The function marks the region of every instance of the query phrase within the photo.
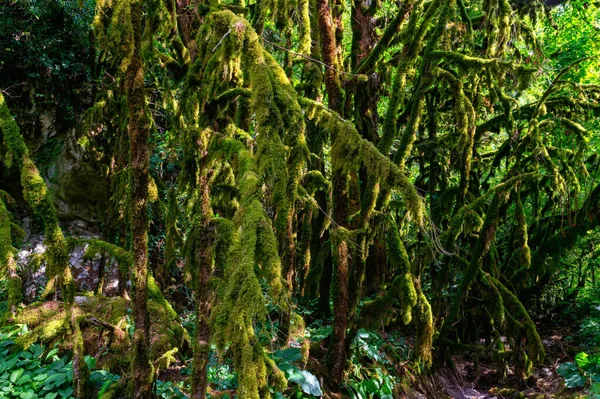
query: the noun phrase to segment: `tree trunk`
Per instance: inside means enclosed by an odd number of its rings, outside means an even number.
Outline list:
[[[207,380],[207,369],[209,357],[211,330],[209,321],[213,294],[209,283],[212,273],[214,238],[214,226],[211,226],[210,193],[209,182],[205,170],[201,170],[202,176],[199,182],[199,187],[201,191],[201,214],[199,222],[200,226],[196,237],[193,238],[195,247],[193,252],[196,277],[194,294],[196,301],[196,333],[194,342],[191,381],[192,390],[191,399],[202,399],[206,398]]]
[[[131,210],[131,221],[134,263],[132,279],[133,287],[133,312],[135,327],[133,338],[133,358],[132,365],[133,387],[133,398],[145,399],[152,397],[153,370],[149,357],[149,317],[147,304],[148,286],[148,217],[147,213],[148,189],[149,148],[148,142],[150,125],[148,116],[145,111],[145,101],[144,72],[141,55],[142,25],[142,9],[140,0],[134,0],[131,4],[131,19],[133,30],[133,53],[126,73],[127,87],[127,102],[129,118],[128,130],[130,145],[130,163],[132,175]]]

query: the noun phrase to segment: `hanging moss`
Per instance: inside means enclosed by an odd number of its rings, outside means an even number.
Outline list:
[[[387,232],[387,244],[388,258],[390,265],[390,269],[396,276],[384,294],[372,301],[366,302],[361,310],[357,324],[361,327],[376,328],[382,325],[385,326],[393,322],[396,309],[399,301],[400,314],[404,324],[409,324],[413,318],[413,312],[412,308],[416,306],[418,301],[417,291],[416,291],[408,255],[399,235],[397,226],[393,220],[389,218],[387,223],[388,227]]]
[[[521,200],[520,191],[516,193],[516,204],[515,215],[517,222],[517,239],[519,262],[522,268],[529,269],[531,262],[531,253],[530,249],[528,245],[528,237],[526,217],[522,201]]]
[[[181,233],[177,225],[177,218],[179,214],[179,207],[176,190],[173,188],[169,190],[168,197],[167,213],[165,220],[165,229],[166,233],[165,242],[165,259],[159,266],[156,275],[157,281],[163,286],[170,284],[170,278],[176,266],[176,259],[178,244],[181,244]]]
[[[432,347],[434,330],[431,306],[422,291],[419,288],[416,310],[416,319],[417,338],[415,346],[415,356],[418,361],[427,367],[431,366],[432,362]]]
[[[90,238],[76,239],[70,238],[68,241],[69,247],[72,248],[79,245],[83,245],[87,246],[84,258],[91,259],[97,254],[106,254],[117,263],[119,270],[124,276],[128,276],[131,270],[133,263],[133,258],[130,252],[116,245],[108,243],[102,240]]]
[[[527,339],[527,354],[528,358],[537,363],[543,362],[545,355],[545,350],[542,342],[536,329],[535,324],[531,319],[527,311],[519,299],[504,285],[496,279],[490,277],[491,280],[500,292],[504,300],[505,305],[510,311],[513,318],[519,321],[522,328]]]
[[[235,214],[233,222],[236,229],[232,235],[224,273],[223,285],[219,288],[221,300],[214,308],[211,324],[214,328],[214,340],[221,349],[228,346],[234,351],[235,367],[240,379],[239,384],[240,394],[249,395],[243,397],[256,398],[269,397],[267,385],[281,380],[276,368],[270,367],[269,359],[257,339],[253,328],[255,321],[264,321],[266,316],[265,302],[259,278],[264,278],[269,288],[269,295],[275,303],[284,303],[279,300],[282,293],[281,268],[277,243],[271,225],[260,202],[251,198],[255,195],[251,191],[246,193],[249,197]],[[240,170],[243,179],[254,173],[250,170]],[[250,166],[254,164],[248,160],[243,165]],[[258,274],[255,270],[255,263],[260,266]],[[239,151],[243,156],[246,151]]]
[[[0,276],[7,281],[7,305],[9,312],[4,317],[14,316],[22,297],[22,282],[20,277],[18,276],[15,258],[16,250],[13,246],[11,232],[10,214],[6,208],[4,201],[0,198]]]
[[[380,153],[374,145],[360,136],[353,125],[325,108],[320,104],[311,100],[300,98],[300,103],[307,108],[307,116],[323,124],[332,136],[341,138],[335,141],[332,147],[330,156],[340,160],[345,170],[351,170],[362,162],[371,174],[378,176],[382,184],[391,189],[397,189],[403,197],[406,205],[415,223],[420,226],[425,227],[425,212],[422,199],[417,192],[413,184],[409,181],[404,172],[397,167],[389,158]]]
[[[21,167],[24,157],[28,155],[28,149],[20,133],[18,125],[14,120],[6,103],[3,94],[0,92],[0,130],[2,131],[4,138],[4,142],[7,148],[7,153],[4,157],[4,162],[7,167],[11,167],[16,162],[17,167]]]
[[[8,151],[5,160],[15,161],[21,172],[21,183],[23,187],[23,194],[26,201],[33,210],[43,221],[45,229],[45,241],[47,248],[46,252],[48,285],[46,291],[46,296],[57,281],[60,285],[66,303],[72,302],[74,295],[74,284],[68,264],[67,246],[61,229],[59,225],[55,207],[47,186],[34,163],[29,156],[27,147],[16,123],[10,114],[4,98],[0,92],[0,127],[4,136]]]

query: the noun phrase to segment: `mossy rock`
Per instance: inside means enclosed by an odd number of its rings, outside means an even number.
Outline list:
[[[119,372],[128,371],[131,351],[129,305],[128,301],[120,297],[88,296],[78,296],[74,308],[75,314],[80,322],[84,342],[85,354],[96,357],[98,368]],[[61,350],[71,350],[70,328],[63,303],[55,301],[40,303],[34,303],[21,310],[14,321],[20,324],[26,324],[30,331],[17,339],[16,343],[25,347],[37,342],[49,346],[57,344]],[[176,347],[181,349],[189,344],[189,336],[181,324],[177,315],[158,291],[149,295],[148,308],[150,319],[150,354],[151,360],[157,359],[167,351]],[[112,325],[114,329],[106,327]]]

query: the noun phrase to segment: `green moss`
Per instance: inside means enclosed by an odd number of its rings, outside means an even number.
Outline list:
[[[517,296],[498,280],[490,277],[491,280],[500,292],[504,300],[505,305],[510,311],[513,318],[519,322],[519,326],[523,331],[527,340],[527,359],[532,359],[529,361],[539,363],[543,361],[545,357],[545,350],[543,344],[535,326],[527,311]]]
[[[7,148],[7,153],[4,157],[4,162],[7,167],[11,167],[15,161],[20,168],[22,161],[29,153],[26,145],[20,133],[18,125],[14,120],[6,103],[3,94],[0,92],[0,130],[3,134],[5,143]]]
[[[432,346],[434,330],[432,313],[430,304],[429,303],[423,292],[419,291],[417,305],[417,322],[416,320],[417,338],[415,348],[415,355],[417,360],[427,367],[432,365]]]
[[[5,158],[9,163],[16,162],[20,169],[24,198],[38,216],[42,218],[45,229],[45,242],[47,246],[46,254],[47,266],[48,287],[53,287],[55,280],[60,283],[66,302],[72,302],[74,295],[74,283],[69,270],[67,248],[63,234],[60,228],[54,204],[45,182],[29,155],[26,145],[17,125],[11,115],[3,97],[0,93],[0,126],[9,152]]]
[[[343,119],[317,102],[303,98],[299,98],[300,104],[306,108],[308,117],[315,120],[329,132],[332,138],[336,138],[332,146],[330,154],[331,158],[339,160],[343,169],[347,171],[353,170],[362,164],[366,167],[369,173],[378,177],[382,187],[397,190],[402,196],[414,222],[424,228],[426,224],[426,214],[423,201],[412,184],[403,171],[378,150],[371,142],[362,138],[352,123]]]
[[[418,297],[411,271],[411,267],[407,252],[400,238],[397,226],[391,218],[388,218],[387,241],[387,247],[390,269],[396,276],[383,295],[372,301],[366,302],[361,310],[358,323],[360,327],[376,328],[382,325],[386,326],[394,320],[396,310],[399,302],[400,313],[404,324],[410,324],[413,318],[413,313],[412,308],[416,306],[418,302]]]
[[[0,277],[7,281],[7,306],[12,316],[21,301],[22,297],[22,284],[21,279],[17,273],[17,267],[15,258],[16,250],[13,246],[11,231],[12,227],[10,219],[10,215],[5,205],[4,201],[0,198]],[[5,314],[8,318],[9,313]]]
[[[113,326],[111,344],[98,359],[97,367],[118,372],[123,372],[130,369],[131,340],[127,332],[129,308],[128,303],[123,297],[88,296],[78,305],[73,305],[72,311],[80,328],[80,334],[73,336],[74,326],[71,322],[70,310],[66,310],[60,302],[49,302],[33,304],[22,309],[15,318],[15,323],[26,324],[30,331],[19,338],[17,343],[23,346],[28,346],[36,342],[40,342],[50,345],[59,342],[64,349],[73,349],[73,345],[78,345],[81,354],[82,340],[85,348],[91,351],[88,355],[96,356],[99,332],[103,330],[106,338],[106,326],[95,323],[94,319],[100,320],[104,323]],[[166,353],[189,344],[190,340],[177,315],[161,295],[155,292],[150,295],[148,305],[150,320],[150,357],[152,361],[158,359]]]
[[[474,209],[469,209],[464,212],[463,225],[463,233],[468,234],[475,233],[480,231],[484,223],[484,221]]]
[[[43,311],[35,315],[30,314],[30,317],[35,317],[34,322],[26,323],[21,319],[19,314],[16,319],[19,323],[26,324],[33,327],[28,333],[16,338],[15,343],[25,348],[29,347],[34,343],[42,343],[48,345],[63,341],[68,337],[70,330],[70,325],[69,321],[66,317],[65,312],[62,311],[49,318],[43,317],[42,319]]]
[[[516,234],[517,238],[519,261],[521,267],[529,270],[531,263],[531,252],[528,243],[528,236],[526,216],[519,192],[516,192],[516,204],[515,215],[517,222]]]
[[[72,306],[67,312],[67,316],[70,321],[70,328],[73,333],[72,341],[73,357],[73,396],[76,398],[86,398],[90,396],[89,386],[88,386],[87,382],[90,375],[90,371],[84,358],[84,342],[78,319],[77,320],[76,310]]]
[[[76,239],[70,238],[68,241],[69,248],[73,248],[78,245],[87,245],[86,251],[83,258],[92,259],[97,254],[104,254],[108,256],[117,263],[121,274],[127,276],[129,274],[133,265],[133,257],[130,252],[118,246],[99,239],[90,238]]]
[[[172,307],[170,303],[165,299],[153,276],[149,274],[148,279],[148,300],[154,302],[159,308],[163,309],[170,320],[174,321],[179,320],[179,316]]]

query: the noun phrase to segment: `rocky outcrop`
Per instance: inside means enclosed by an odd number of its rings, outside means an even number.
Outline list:
[[[107,180],[102,174],[100,164],[93,159],[90,153],[80,142],[77,138],[74,129],[63,138],[62,150],[54,163],[48,168],[46,175],[48,183],[55,194],[54,198],[59,216],[62,220],[78,220],[86,223],[85,228],[97,231],[97,226],[107,198],[108,191]]]
[[[34,106],[29,110],[17,110],[16,115],[18,123],[36,164],[52,193],[59,218],[63,221],[78,222],[82,229],[98,233],[101,219],[108,196],[107,179],[97,153],[89,145],[84,133],[77,129],[81,124],[68,127],[56,120],[56,111],[50,107],[42,109]],[[22,197],[19,174],[4,169],[0,185],[0,189],[6,190],[17,200]]]
[[[46,282],[44,254],[46,250],[42,235],[27,235],[25,244],[18,253],[17,261],[23,283],[25,301],[30,302],[36,299],[36,296],[43,292]],[[70,253],[69,265],[78,291],[83,292],[91,292],[97,289],[99,281],[99,268],[102,263],[100,256],[96,255],[91,259],[86,259],[85,254],[88,244],[75,247]],[[118,268],[114,262],[105,262],[105,280],[102,293],[106,296],[113,296],[118,294]],[[94,235],[85,235],[81,238],[94,238]]]

